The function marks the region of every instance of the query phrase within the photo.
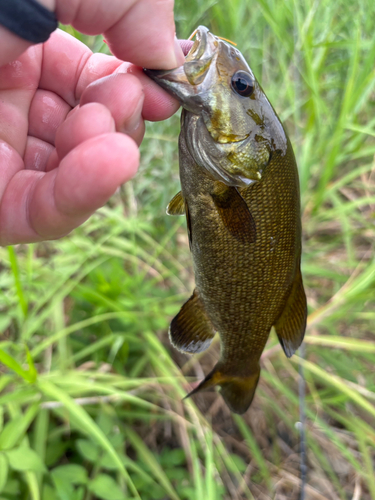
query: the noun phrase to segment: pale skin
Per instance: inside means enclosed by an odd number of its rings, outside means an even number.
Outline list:
[[[82,223],[98,208],[104,204],[119,186],[134,176],[139,164],[139,146],[144,134],[144,120],[164,120],[178,110],[178,103],[143,74],[141,67],[169,69],[181,65],[184,59],[182,51],[174,36],[173,0],[38,0],[48,8],[55,11],[59,21],[85,33],[103,35],[115,57],[92,53],[88,48],[64,32],[56,31],[45,44],[33,46],[0,26],[0,167],[0,245],[33,242],[61,237]]]

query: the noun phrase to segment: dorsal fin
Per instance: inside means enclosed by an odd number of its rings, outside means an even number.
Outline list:
[[[175,347],[181,351],[189,353],[195,353],[200,352],[208,348],[215,334],[213,326],[205,310],[196,290],[194,290],[193,294],[187,302],[182,307],[180,311],[172,321],[169,330],[169,334],[171,342]]]
[[[256,240],[256,228],[255,221],[246,203],[236,188],[232,186],[228,186],[219,181],[216,181],[211,195],[222,221],[226,227],[234,237],[243,243],[254,243]]]
[[[176,216],[180,216],[185,214],[185,204],[184,199],[181,191],[175,195],[169,203],[166,211],[168,215]]]
[[[307,305],[299,263],[291,291],[284,309],[274,326],[281,345],[287,357],[291,357],[301,344],[305,333],[307,316]]]

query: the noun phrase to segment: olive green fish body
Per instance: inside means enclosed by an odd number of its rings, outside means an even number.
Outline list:
[[[260,374],[259,360],[273,325],[287,356],[291,356],[302,342],[306,323],[306,301],[300,269],[301,251],[301,229],[298,173],[292,147],[276,114],[239,52],[210,34],[206,28],[199,28],[199,43],[191,51],[184,69],[189,81],[181,92],[182,72],[177,76],[163,72],[159,83],[178,97],[184,106],[179,146],[181,191],[169,204],[168,214],[186,214],[190,245],[194,264],[196,290],[171,323],[170,336],[172,343],[180,350],[192,353],[206,350],[217,330],[221,341],[221,356],[215,368],[191,394],[214,385],[220,385],[222,395],[231,410],[238,413],[246,411],[252,401]],[[238,80],[235,84],[243,94],[239,96],[233,90],[233,73]],[[245,89],[246,80],[255,87],[249,91]]]
[[[180,172],[182,192],[189,213],[191,237],[191,250],[193,257],[197,293],[214,327],[219,333],[222,347],[219,371],[227,377],[250,377],[259,374],[259,359],[264,349],[270,331],[284,311],[295,280],[300,281],[301,231],[298,176],[293,152],[289,142],[285,156],[279,153],[274,155],[261,182],[238,190],[254,219],[256,228],[256,240],[252,242],[241,241],[225,227],[212,197],[215,181],[193,160],[187,148],[182,129],[180,140]],[[301,298],[301,319],[298,334],[298,342],[302,341],[305,313],[304,294]]]

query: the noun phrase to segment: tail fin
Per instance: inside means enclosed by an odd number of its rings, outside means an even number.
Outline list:
[[[244,414],[250,406],[254,397],[260,374],[260,368],[258,362],[256,365],[252,373],[247,376],[239,376],[227,375],[222,371],[223,367],[218,363],[214,368],[198,386],[185,397],[185,399],[203,390],[207,389],[216,385],[220,385],[220,392],[225,402],[231,411],[238,414]]]

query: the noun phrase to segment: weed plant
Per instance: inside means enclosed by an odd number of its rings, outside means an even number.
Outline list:
[[[375,360],[374,321],[375,261],[374,257],[375,155],[375,3],[371,0],[311,0],[278,2],[274,0],[177,0],[176,5],[177,34],[186,38],[200,23],[209,27],[214,33],[237,42],[289,132],[299,164],[303,213],[303,273],[310,312],[306,337],[306,358],[285,359],[273,332],[262,358],[262,376],[252,408],[242,417],[231,414],[215,391],[181,402],[192,380],[201,379],[218,358],[218,342],[205,354],[190,357],[177,353],[168,343],[167,324],[193,290],[194,284],[184,219],[165,216],[166,204],[179,189],[177,139],[178,115],[163,123],[149,124],[142,147],[142,165],[136,178],[121,189],[110,202],[85,224],[60,241],[0,249],[0,376],[0,500],[145,500],[298,499],[299,493],[298,368],[302,364],[306,377],[307,499],[375,499]],[[97,51],[107,51],[101,37],[86,37],[65,28]]]

